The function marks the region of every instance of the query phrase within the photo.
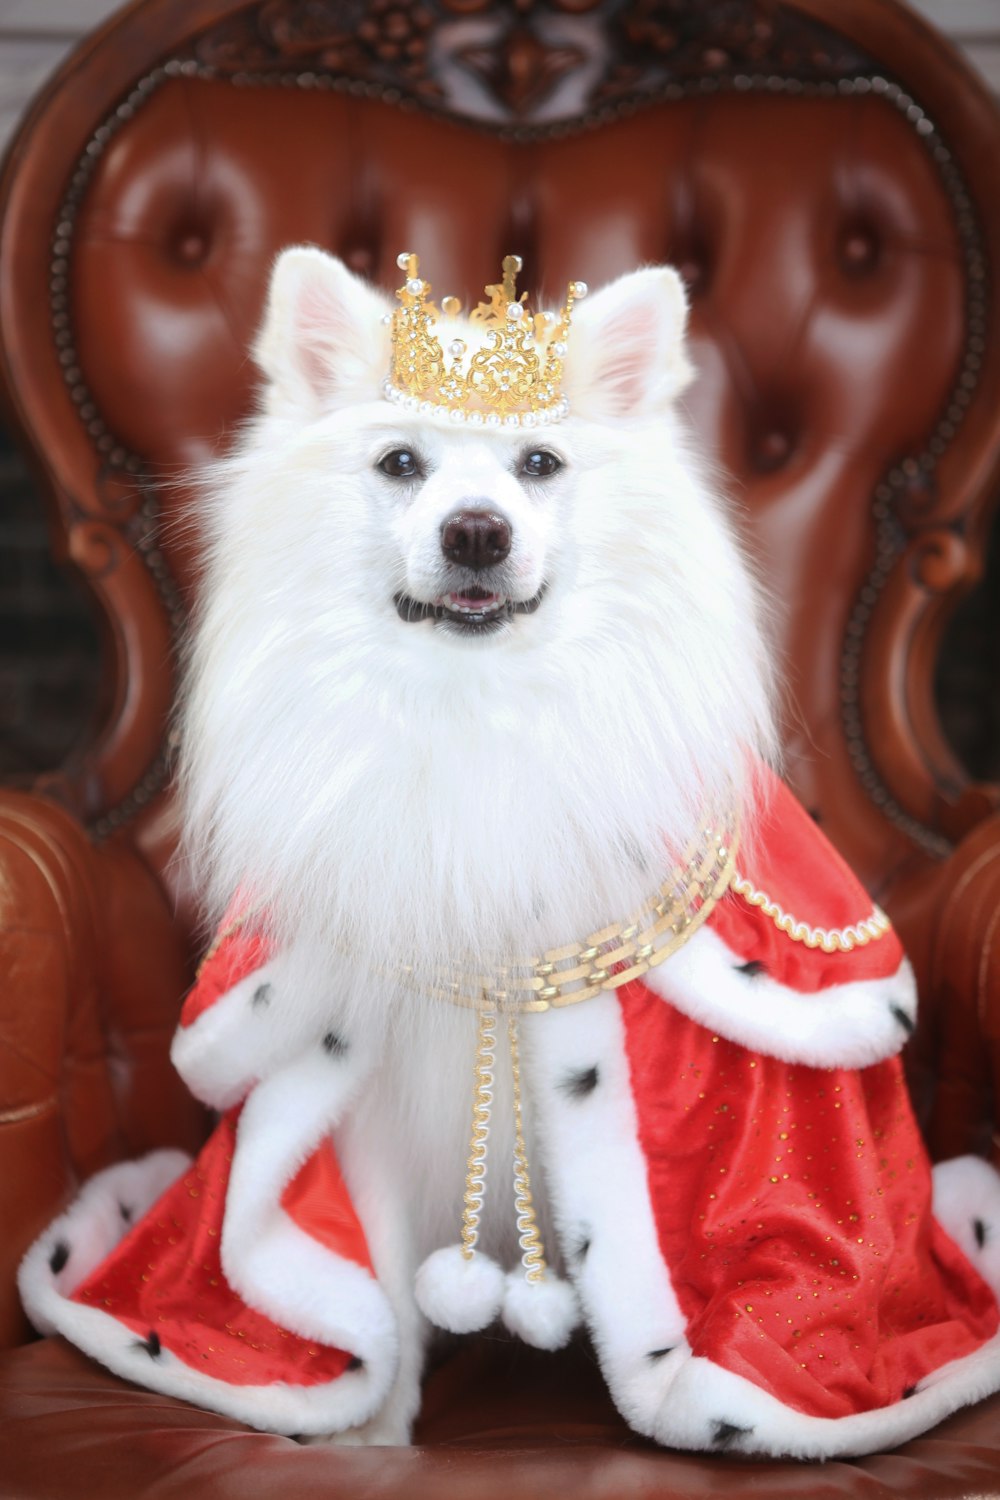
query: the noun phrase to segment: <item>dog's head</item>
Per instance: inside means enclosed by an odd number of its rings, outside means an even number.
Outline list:
[[[319,250],[291,249],[277,261],[255,354],[266,379],[260,414],[233,456],[218,467],[208,500],[209,562],[204,606],[193,656],[186,739],[189,822],[221,901],[250,870],[257,885],[356,924],[381,905],[414,913],[410,942],[436,924],[466,947],[480,940],[557,941],[623,913],[659,881],[666,844],[682,848],[705,806],[740,798],[747,755],[770,742],[768,677],[753,588],[721,505],[691,451],[676,404],[691,375],[684,347],[686,302],[678,276],[665,267],[636,271],[576,306],[563,378],[570,416],[528,426],[454,424],[382,394],[390,359],[389,300]]]
[[[650,459],[634,442],[634,428],[654,419],[668,422],[673,400],[691,378],[682,343],[687,308],[680,280],[669,267],[646,270],[624,278],[576,309],[566,389],[575,420],[508,430],[497,416],[461,432],[428,418],[415,398],[397,407],[379,399],[390,356],[387,320],[391,303],[322,251],[293,248],[277,261],[256,354],[267,379],[266,409],[277,425],[313,433],[319,451],[327,443],[339,493],[324,492],[319,505],[351,512],[350,526],[365,533],[384,573],[381,597],[368,599],[368,608],[395,615],[441,644],[524,645],[539,633],[525,618],[560,606],[560,578],[576,570],[582,533],[595,522],[602,531],[628,483],[627,466]],[[665,434],[657,456],[669,476],[670,454]],[[591,492],[601,517],[580,515]],[[352,472],[345,473],[343,441],[349,435]],[[475,325],[462,325],[463,338],[475,342]]]

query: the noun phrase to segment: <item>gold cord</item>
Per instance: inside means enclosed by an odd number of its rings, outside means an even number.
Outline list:
[[[825,953],[848,952],[878,940],[892,930],[890,921],[884,912],[876,905],[870,915],[847,927],[836,929],[813,928],[785,911],[765,893],[755,888],[747,878],[734,871],[731,884],[733,891],[751,906],[761,909],[772,922],[793,941],[801,943],[810,949],[821,948]]]
[[[466,1180],[461,1237],[463,1257],[468,1261],[474,1257],[485,1190],[490,1113],[493,1095],[496,1015],[492,1010],[480,1010],[478,1020],[478,1041],[475,1069],[476,1082],[472,1115],[472,1130]]]
[[[533,1285],[541,1280],[546,1270],[546,1264],[531,1193],[523,1125],[519,1045],[516,1015],[510,1014],[507,1020],[513,1087],[513,1106],[515,1133],[514,1154],[514,1180],[516,1220],[526,1280]]]

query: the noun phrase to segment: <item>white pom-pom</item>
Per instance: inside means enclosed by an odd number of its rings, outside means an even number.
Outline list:
[[[546,1350],[555,1350],[565,1346],[580,1320],[580,1309],[576,1293],[571,1284],[546,1270],[539,1281],[529,1283],[522,1268],[507,1274],[501,1319],[508,1329],[531,1346]]]
[[[476,1332],[488,1326],[499,1314],[504,1298],[504,1273],[498,1264],[478,1251],[468,1260],[457,1243],[433,1252],[418,1270],[415,1281],[415,1295],[419,1308],[432,1323],[452,1333]]]

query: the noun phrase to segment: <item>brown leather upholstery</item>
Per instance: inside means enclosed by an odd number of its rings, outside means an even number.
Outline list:
[[[0,931],[6,963],[0,1018],[0,1341],[25,1336],[11,1281],[21,1250],[88,1172],[119,1156],[197,1139],[202,1123],[170,1072],[165,1048],[191,964],[193,909],[177,865],[168,777],[174,650],[197,583],[197,544],[183,472],[222,446],[253,398],[247,353],[272,255],[286,242],[314,240],[389,287],[398,250],[417,249],[439,291],[474,292],[510,248],[524,255],[527,285],[555,289],[570,275],[599,283],[643,260],[675,260],[688,278],[699,381],[689,399],[697,431],[731,475],[731,498],[776,601],[776,645],[788,672],[786,734],[790,780],[901,927],[921,979],[923,1018],[911,1061],[934,1152],[990,1149],[990,1087],[1000,1075],[1000,791],[972,784],[945,744],[933,708],[936,643],[951,608],[976,577],[1000,468],[1000,299],[985,294],[1000,265],[1000,209],[994,179],[1000,132],[994,104],[952,51],[892,0],[623,0],[558,0],[509,8],[495,0],[380,0],[358,11],[342,0],[137,0],[72,58],[29,115],[0,181],[0,351],[6,400],[49,486],[55,546],[79,568],[106,622],[107,689],[99,734],[32,794],[0,796]],[[423,1437],[437,1454],[317,1453],[125,1388],[57,1344],[7,1354],[0,1389],[22,1493],[135,1493],[166,1465],[186,1488],[228,1494],[228,1467],[267,1486],[445,1494],[557,1490],[682,1496],[727,1488],[805,1494],[800,1467],[665,1458],[626,1436],[581,1366],[526,1357],[516,1381],[488,1343],[460,1354],[431,1381]],[[1000,1494],[994,1403],[892,1457],[810,1473],[808,1494]],[[506,1450],[484,1468],[475,1447]]]
[[[54,804],[23,794],[0,795],[0,946],[4,978],[0,1020],[0,1225],[0,1347],[19,1342],[30,1333],[13,1282],[24,1245],[51,1219],[54,1205],[67,1199],[88,1176],[117,1160],[142,1154],[161,1143],[167,1120],[170,1139],[193,1150],[204,1134],[204,1115],[164,1061],[189,971],[188,958],[157,880],[134,852],[123,845],[96,850],[73,819]]]
[[[225,1418],[127,1385],[100,1370],[59,1339],[0,1356],[0,1470],[7,1494],[25,1497],[58,1496],[58,1500],[131,1500],[148,1494],[159,1500],[247,1500],[284,1495],[299,1500],[378,1500],[378,1496],[425,1500],[693,1500],[722,1495],[731,1500],[971,1500],[1000,1493],[1000,1396],[957,1414],[930,1433],[894,1453],[809,1467],[795,1463],[667,1453],[629,1432],[611,1405],[592,1361],[579,1349],[553,1357],[500,1341],[474,1340],[442,1364],[427,1380],[423,1413],[411,1448],[302,1447],[287,1438],[250,1432]]]

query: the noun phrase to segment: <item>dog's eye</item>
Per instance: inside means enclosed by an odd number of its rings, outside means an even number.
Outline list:
[[[563,467],[562,461],[553,453],[548,450],[535,450],[526,455],[521,464],[521,471],[524,475],[534,478],[551,476]]]
[[[417,477],[421,472],[421,467],[418,459],[409,449],[390,450],[375,466],[387,476],[393,478],[408,478]]]

